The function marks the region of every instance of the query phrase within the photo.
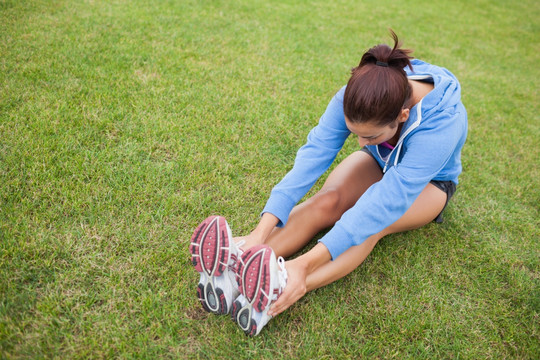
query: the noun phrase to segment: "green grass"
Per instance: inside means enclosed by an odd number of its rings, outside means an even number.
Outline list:
[[[538,83],[540,5],[535,1],[301,1],[63,0],[0,0],[0,358],[359,358],[538,359],[540,355],[539,147],[540,131]],[[270,191],[292,165],[295,153],[366,48],[389,40],[387,28],[392,27],[418,58],[447,67],[459,77],[469,115],[469,138],[463,153],[464,171],[458,191],[446,213],[445,223],[385,238],[360,268],[343,280],[309,294],[283,314],[271,321],[258,338],[248,338],[227,318],[204,313],[194,294],[198,276],[190,264],[188,246],[192,231],[209,214],[225,215],[237,235],[252,230]],[[357,149],[354,139],[350,139],[338,159]]]

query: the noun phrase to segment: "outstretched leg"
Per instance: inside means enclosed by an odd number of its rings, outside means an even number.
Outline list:
[[[442,210],[446,202],[446,193],[429,183],[406,213],[396,222],[379,233],[370,237],[360,245],[351,247],[332,261],[329,252],[323,244],[319,243],[310,251],[286,263],[286,267],[289,272],[289,280],[284,292],[277,302],[272,305],[269,314],[273,316],[278,314],[285,310],[307,292],[330,283],[345,276],[361,264],[369,254],[380,239],[387,234],[414,229],[422,226],[432,221]]]
[[[309,291],[328,284],[341,278],[350,273],[364,261],[380,239],[386,235],[419,228],[433,221],[445,206],[447,195],[441,190],[432,184],[428,184],[413,204],[403,216],[393,224],[379,233],[368,238],[364,243],[350,248],[343,253],[333,261],[328,262],[318,268],[306,278],[306,290]]]

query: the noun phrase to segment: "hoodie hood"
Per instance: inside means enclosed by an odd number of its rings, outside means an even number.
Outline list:
[[[411,62],[413,66],[413,72],[407,67],[405,70],[409,79],[414,80],[420,80],[429,81],[434,84],[434,89],[423,98],[423,109],[422,113],[423,117],[428,117],[438,110],[452,108],[460,104],[461,99],[461,91],[459,83],[455,76],[446,69],[428,64],[420,60],[414,59]]]

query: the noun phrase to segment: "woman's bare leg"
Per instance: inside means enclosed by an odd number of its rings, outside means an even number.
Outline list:
[[[350,248],[333,261],[330,261],[323,265],[307,276],[306,281],[306,290],[309,291],[328,284],[341,278],[350,273],[364,261],[380,239],[384,236],[392,233],[396,233],[414,229],[421,227],[431,222],[443,210],[447,197],[445,193],[432,184],[428,184],[427,186],[408,210],[399,220],[381,232],[370,237],[362,244]]]
[[[286,224],[283,228],[275,228],[265,241],[274,251],[277,256],[290,256],[302,249],[318,232],[335,224],[341,217],[343,213],[353,206],[356,202],[371,185],[382,178],[382,171],[372,156],[364,152],[359,151],[350,155],[334,169],[319,192],[309,199],[293,208]]]

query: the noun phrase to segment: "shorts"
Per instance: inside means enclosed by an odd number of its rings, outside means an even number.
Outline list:
[[[433,221],[437,223],[443,223],[443,213],[451,198],[454,194],[456,190],[456,184],[452,181],[436,180],[432,180],[429,182],[442,191],[446,193],[447,197],[445,205],[442,210],[438,215]],[[372,153],[364,146],[360,151],[364,152],[374,157]]]

